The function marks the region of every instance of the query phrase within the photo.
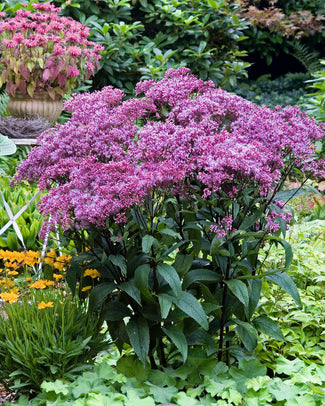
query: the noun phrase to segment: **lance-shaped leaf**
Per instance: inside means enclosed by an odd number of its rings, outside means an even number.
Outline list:
[[[160,276],[166,281],[171,288],[174,294],[178,297],[181,292],[181,284],[180,279],[174,267],[168,264],[164,263],[159,263],[157,266],[157,271]]]
[[[176,301],[175,300],[175,305],[181,310],[196,321],[200,325],[206,330],[208,329],[208,323],[207,316],[202,306],[198,300],[194,296],[188,292],[182,291],[180,295]]]
[[[267,276],[268,279],[277,284],[286,292],[292,296],[297,306],[301,307],[302,305],[299,293],[297,288],[292,278],[285,272],[282,271],[277,273],[270,275]]]
[[[187,358],[188,352],[188,346],[186,338],[183,332],[178,327],[174,326],[171,326],[167,328],[161,328],[174,344],[180,352],[183,358],[183,362],[185,362]]]
[[[149,340],[150,342],[149,330],[147,322],[144,318],[140,317],[130,320],[126,326],[126,330],[130,340],[130,343],[134,350],[137,355],[145,367],[146,362],[146,358],[148,354],[149,350]]]
[[[256,329],[261,332],[280,341],[285,341],[285,338],[278,324],[273,320],[266,316],[262,315],[256,317],[252,322]]]
[[[227,286],[234,295],[240,302],[244,304],[245,307],[248,307],[249,303],[249,295],[247,287],[245,283],[240,280],[236,279],[233,279],[226,281]]]

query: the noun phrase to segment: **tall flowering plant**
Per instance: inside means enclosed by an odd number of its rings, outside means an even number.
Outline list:
[[[282,239],[291,216],[284,206],[294,192],[282,190],[286,178],[297,173],[306,178],[323,172],[323,163],[314,161],[315,142],[324,136],[324,130],[296,107],[272,109],[261,107],[196,78],[184,67],[177,70],[168,70],[161,81],[142,81],[136,86],[137,97],[122,102],[123,92],[108,86],[99,92],[74,96],[64,105],[73,115],[68,122],[44,133],[40,139],[41,145],[32,150],[27,160],[21,164],[16,179],[37,180],[40,188],[49,192],[43,197],[40,208],[46,220],[58,222],[75,241],[80,253],[71,262],[67,278],[73,291],[79,290],[81,297],[89,294],[92,308],[101,312],[116,343],[122,349],[124,341],[131,344],[144,365],[149,358],[152,367],[167,364],[177,350],[185,360],[194,346],[199,346],[220,359],[229,359],[245,350],[251,352],[256,347],[258,330],[283,340],[282,333],[273,320],[257,311],[263,279],[277,283],[292,294],[298,306],[301,302],[295,284],[285,271],[293,257],[290,246]],[[283,268],[266,270],[263,265],[271,244],[281,244],[285,250]],[[85,269],[97,269],[100,276],[89,289],[85,289]]]
[[[1,72],[0,85],[5,83],[8,94],[14,96],[18,91],[33,98],[34,91],[47,92],[51,98],[55,99],[56,95],[63,97],[65,93],[69,93],[81,82],[93,75],[99,65],[100,53],[103,47],[88,40],[89,28],[68,17],[59,16],[60,8],[56,8],[53,4],[47,2],[43,3],[32,3],[23,8],[17,10],[15,18],[4,18],[0,23],[0,68]],[[5,12],[0,12],[1,17],[5,16]]]

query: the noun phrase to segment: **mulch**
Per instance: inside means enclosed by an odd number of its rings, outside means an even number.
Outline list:
[[[15,398],[15,394],[6,392],[4,388],[0,386],[0,406],[6,401],[10,401],[10,402],[14,403]]]

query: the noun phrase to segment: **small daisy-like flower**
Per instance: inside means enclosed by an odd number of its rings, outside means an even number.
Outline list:
[[[84,272],[83,276],[85,276],[83,277],[89,276],[93,279],[94,279],[101,276],[101,274],[95,269],[86,269]]]
[[[88,291],[88,290],[92,289],[92,286],[86,286],[82,288],[81,291],[84,292]]]
[[[0,298],[5,301],[10,303],[11,304],[17,301],[18,299],[18,294],[13,292],[5,292],[0,294]]]
[[[53,306],[53,302],[47,302],[41,301],[38,305],[38,309],[52,308]]]

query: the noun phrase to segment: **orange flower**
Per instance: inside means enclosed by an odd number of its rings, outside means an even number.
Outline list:
[[[43,261],[45,264],[52,265],[54,264],[54,260],[56,256],[56,253],[53,249],[51,252],[47,253],[47,254],[44,259]]]
[[[10,303],[11,304],[17,301],[18,299],[18,294],[13,292],[5,292],[0,294],[0,298],[5,301]]]
[[[86,269],[84,272],[83,276],[85,276],[83,277],[89,276],[93,279],[101,276],[101,274],[95,269]]]
[[[41,301],[38,305],[38,309],[52,308],[53,306],[53,302],[47,302],[47,303],[43,301]]]

